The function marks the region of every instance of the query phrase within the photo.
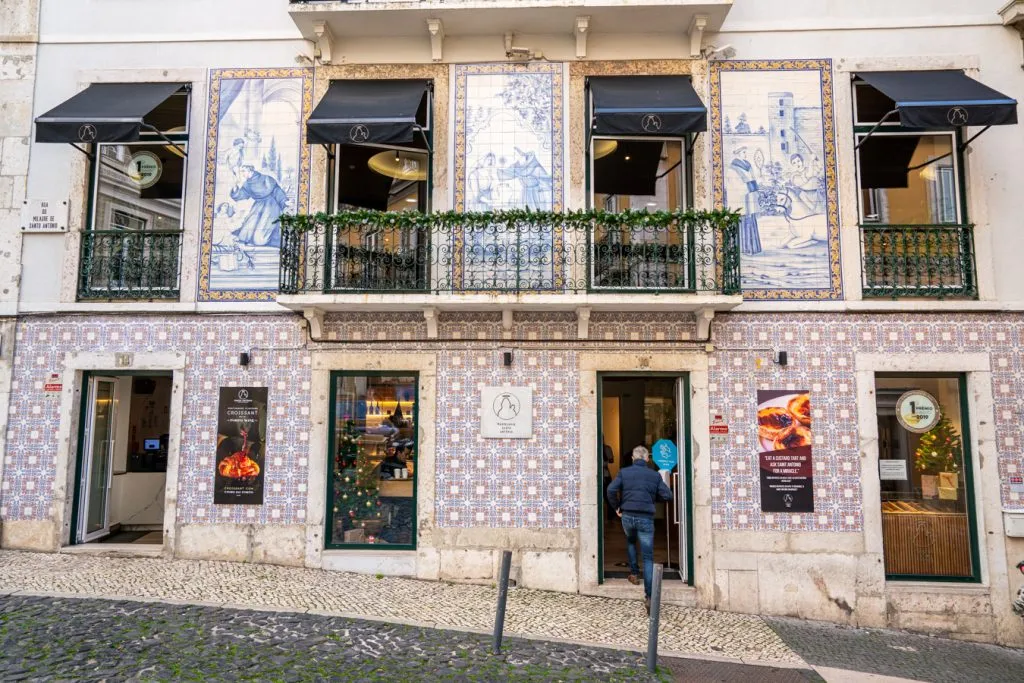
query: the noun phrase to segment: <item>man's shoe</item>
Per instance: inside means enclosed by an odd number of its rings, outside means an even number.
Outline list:
[[[630,574],[627,578],[630,583],[634,585],[639,585],[640,581],[639,577],[635,574]]]
[[[648,616],[650,616],[650,607],[651,603],[650,598],[645,598],[644,601],[645,609]]]

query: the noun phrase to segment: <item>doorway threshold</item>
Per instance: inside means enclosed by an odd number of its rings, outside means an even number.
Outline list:
[[[162,557],[164,550],[163,544],[100,543],[95,542],[61,547],[60,553],[110,557]]]
[[[641,600],[644,594],[642,585],[633,585],[625,579],[608,579],[602,584],[581,585],[580,594],[617,599],[636,600]],[[694,587],[686,585],[679,581],[668,581],[662,583],[662,602],[683,607],[696,607],[696,591]]]

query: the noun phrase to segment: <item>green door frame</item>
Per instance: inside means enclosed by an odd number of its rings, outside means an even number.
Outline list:
[[[598,462],[597,475],[597,488],[600,504],[596,506],[598,515],[598,584],[605,583],[604,566],[604,524],[606,512],[605,507],[606,503],[603,482],[603,379],[608,378],[670,378],[682,381],[683,391],[683,424],[677,426],[677,441],[685,430],[686,437],[683,441],[683,458],[680,464],[685,468],[685,480],[681,479],[687,496],[685,527],[687,551],[686,556],[686,585],[693,586],[694,564],[693,541],[692,450],[690,402],[690,372],[652,372],[598,371],[597,376],[597,445],[595,454]],[[676,471],[681,471],[680,465]]]

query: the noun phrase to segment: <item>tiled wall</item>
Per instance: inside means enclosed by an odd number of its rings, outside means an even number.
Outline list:
[[[1004,508],[1024,509],[1020,494],[1008,490],[1008,475],[1021,473],[1024,405],[1024,362],[1017,351],[1024,343],[1024,323],[1019,316],[837,315],[795,314],[775,317],[749,315],[721,316],[714,324],[716,351],[710,359],[710,409],[723,415],[731,427],[727,441],[712,445],[712,515],[715,529],[854,531],[862,529],[861,475],[858,452],[855,353],[991,353],[997,446]],[[61,404],[42,393],[42,380],[62,363],[67,352],[183,351],[187,354],[178,510],[180,523],[246,522],[273,524],[301,524],[305,516],[310,420],[310,356],[304,332],[293,317],[179,317],[161,319],[116,317],[33,320],[19,324],[0,507],[4,519],[40,519],[49,517]],[[534,349],[529,340],[572,339],[578,330],[572,313],[520,314],[510,332],[502,328],[500,314],[480,313],[441,316],[438,340],[426,340],[422,316],[412,313],[387,316],[360,314],[328,319],[327,338],[346,340],[409,340],[374,348],[382,353],[402,353],[404,349],[437,350],[437,462],[435,511],[438,526],[572,528],[579,525],[579,347],[547,344]],[[814,415],[815,513],[796,515],[762,514],[759,509],[756,445],[756,393],[758,389],[810,389]],[[265,504],[260,507],[211,505],[218,386],[263,385],[270,387]],[[482,385],[534,385],[535,439],[520,441],[482,440],[479,436],[479,389]],[[622,341],[642,342],[629,349],[664,349],[656,341],[693,339],[693,318],[662,313],[594,314],[591,320],[591,339],[623,348]],[[466,343],[479,339],[516,338],[516,363],[504,369],[495,343]],[[768,361],[771,348],[788,350],[791,364],[783,368]],[[250,350],[253,362],[246,370],[234,364],[240,350]]]

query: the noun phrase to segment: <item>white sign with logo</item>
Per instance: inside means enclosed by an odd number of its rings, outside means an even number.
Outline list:
[[[928,432],[938,423],[941,414],[938,401],[928,393],[922,390],[912,390],[903,394],[897,401],[896,412],[898,422],[906,429],[911,432],[920,433]]]
[[[26,232],[38,232],[49,233],[66,231],[68,222],[68,201],[47,199],[28,199],[23,202],[21,213],[21,231]]]
[[[525,439],[533,437],[532,418],[532,389],[528,387],[483,387],[481,391],[482,402],[481,407],[481,434],[483,438]]]

